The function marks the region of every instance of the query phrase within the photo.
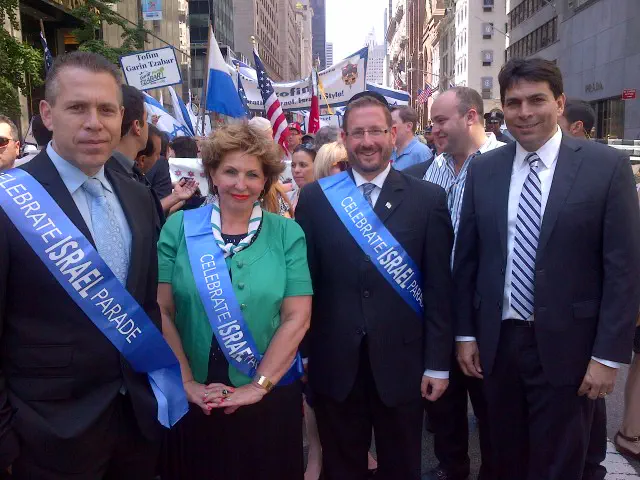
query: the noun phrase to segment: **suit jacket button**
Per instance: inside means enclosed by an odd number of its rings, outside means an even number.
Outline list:
[[[365,298],[369,298],[370,296],[370,292],[367,290],[366,289],[363,293],[363,297]]]
[[[246,309],[247,305],[243,303],[243,304],[240,305],[240,309],[242,310]]]
[[[239,283],[237,284],[239,285],[237,285],[240,290],[243,290],[245,287],[245,283],[241,282]]]
[[[371,263],[371,259],[370,256],[365,256],[364,261],[369,263],[370,261]]]
[[[237,267],[240,269],[243,268],[244,263],[242,261],[238,261],[237,263]]]
[[[505,270],[504,266],[501,270],[501,274],[504,275],[505,275]]]

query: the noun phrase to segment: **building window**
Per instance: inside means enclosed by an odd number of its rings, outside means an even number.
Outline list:
[[[483,99],[492,99],[493,77],[482,77],[481,80],[481,87],[482,85],[481,94]]]
[[[483,23],[482,25],[483,39],[491,39],[493,35],[493,23]]]
[[[508,17],[510,28],[514,28],[518,25],[537,13],[541,9],[547,5],[551,4],[551,2],[544,0],[524,0],[516,6],[508,13]]]
[[[483,0],[483,11],[485,12],[489,12],[493,11],[494,5],[494,0]]]
[[[533,55],[557,41],[557,16],[529,34],[508,47],[507,52],[508,59],[515,58],[525,58]]]
[[[482,58],[483,66],[491,66],[493,62],[493,51],[491,50],[486,50],[482,51]]]

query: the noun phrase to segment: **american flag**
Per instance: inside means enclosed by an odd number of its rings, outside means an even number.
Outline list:
[[[260,58],[254,49],[254,58],[259,87],[261,94],[266,115],[272,126],[274,141],[283,147],[288,152],[288,141],[289,131],[286,119],[276,94],[273,88],[272,83]]]
[[[420,90],[419,88],[418,92],[417,101],[422,104],[425,103],[432,94],[434,90],[432,86],[428,83],[426,83],[424,90]]]

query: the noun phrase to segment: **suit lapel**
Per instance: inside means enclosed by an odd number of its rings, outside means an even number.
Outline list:
[[[95,248],[95,243],[89,230],[69,191],[63,181],[53,163],[45,151],[43,151],[25,166],[25,170],[35,178],[45,189],[72,222],[89,241]]]
[[[116,195],[119,200],[127,220],[132,236],[131,251],[127,281],[127,289],[134,293],[139,282],[139,276],[142,270],[139,266],[139,262],[141,258],[149,258],[144,253],[145,247],[142,233],[140,226],[145,224],[144,219],[139,219],[138,216],[140,210],[135,198],[132,194],[131,189],[127,187],[126,183],[129,179],[113,171],[110,167],[105,167],[105,174],[113,187]]]
[[[579,144],[563,136],[549,195],[542,222],[541,230],[538,248],[538,257],[544,249],[549,239],[556,222],[559,212],[564,204],[574,182],[581,163],[581,157],[576,153],[580,148]]]
[[[507,255],[507,242],[508,210],[509,194],[511,178],[515,153],[515,143],[511,143],[509,148],[505,148],[503,153],[499,159],[495,162],[491,176],[493,185],[487,187],[494,189],[495,193],[494,200],[496,203],[494,211],[495,211],[497,226],[503,257],[506,261]]]
[[[383,223],[393,214],[402,202],[403,198],[403,192],[405,187],[402,175],[392,167],[391,168],[373,210]]]

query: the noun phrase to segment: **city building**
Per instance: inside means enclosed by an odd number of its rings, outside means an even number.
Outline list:
[[[297,1],[295,7],[300,30],[301,32],[301,42],[300,46],[301,54],[301,70],[304,77],[311,71],[313,65],[312,44],[312,23],[313,11],[308,0]]]
[[[372,29],[365,39],[365,43],[368,47],[368,56],[366,82],[379,85],[383,85],[384,81],[384,68],[386,53],[385,44],[378,45],[376,40],[375,31]]]
[[[280,38],[280,32],[279,27],[286,28],[286,22],[281,22],[281,16],[279,12],[279,6],[282,0],[233,0],[234,12],[234,51],[248,59],[253,59],[253,46],[251,37],[255,37],[258,52],[271,79],[275,81],[282,81],[284,77],[284,66],[281,59]],[[286,37],[282,35],[283,43]]]
[[[277,21],[280,59],[282,67],[281,77],[283,81],[291,81],[299,79],[302,75],[301,68],[301,57],[302,29],[297,17],[296,8],[296,0],[279,0],[278,11],[279,20]]]
[[[423,31],[426,13],[426,2],[423,0],[407,0],[406,7],[407,36],[406,51],[407,90],[411,97],[411,103],[414,108],[418,109],[419,106],[417,102],[418,90],[423,89],[425,84],[424,80],[423,55],[422,47],[423,43]]]
[[[633,97],[640,89],[640,32],[637,27],[640,17],[640,3],[636,0],[557,0],[553,2],[542,0],[508,0],[507,7],[510,32],[506,58],[542,57],[556,62],[563,74],[565,94],[569,97],[579,98],[590,102],[597,114],[595,137],[603,139],[640,139],[640,106],[635,98],[624,99],[625,89],[629,97]]]
[[[319,69],[322,70],[326,68],[326,17],[325,0],[310,0],[310,4],[313,12],[312,25],[312,51],[313,61],[315,62],[319,59]]]
[[[478,91],[483,98],[485,113],[501,106],[498,81],[498,74],[503,63],[506,38],[505,26],[507,20],[505,0],[456,0],[452,8],[448,10],[447,16],[452,17],[452,23],[445,31],[444,40],[453,41],[453,51],[441,42],[441,59],[447,64],[444,73],[447,77],[447,83],[440,86],[445,88],[452,84],[458,86],[468,86]],[[446,56],[443,48],[449,52]]]
[[[425,105],[421,110],[421,120],[423,125],[428,125],[430,118],[430,109],[434,100],[442,89],[446,88],[446,80],[441,72],[441,51],[440,44],[441,40],[440,36],[442,29],[441,22],[445,17],[445,0],[428,0],[426,4],[425,20],[423,30],[423,58],[424,82],[436,90],[428,100]]]
[[[390,85],[394,88],[404,90],[407,88],[406,54],[406,47],[408,43],[408,32],[405,11],[406,13],[408,0],[392,0],[390,3],[390,14],[386,33],[387,49],[389,59]]]
[[[325,53],[325,65],[327,68],[333,65],[334,61],[333,54],[334,50],[333,49],[333,43],[331,42],[326,42]]]

